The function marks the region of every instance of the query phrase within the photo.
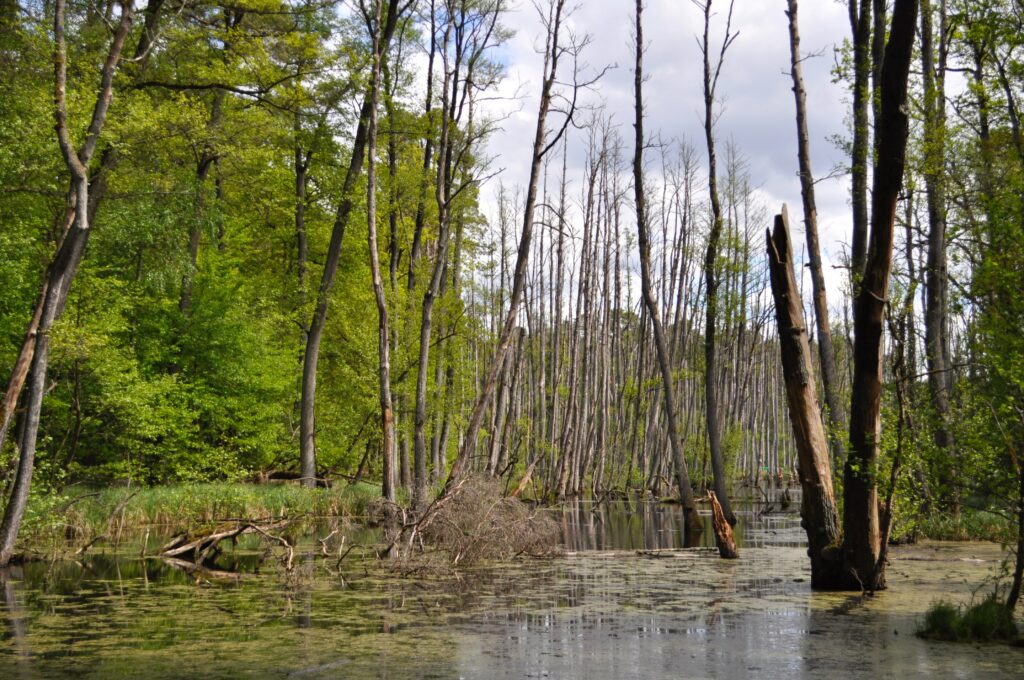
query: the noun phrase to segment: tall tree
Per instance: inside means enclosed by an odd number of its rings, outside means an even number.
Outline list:
[[[712,214],[704,262],[705,276],[705,407],[706,427],[716,496],[721,504],[725,517],[732,526],[737,522],[728,499],[728,490],[722,448],[722,436],[718,398],[716,338],[719,310],[719,259],[723,225],[723,217],[717,179],[717,160],[714,136],[715,113],[714,108],[717,87],[726,52],[736,36],[731,30],[733,0],[730,1],[724,34],[715,64],[711,62],[710,28],[713,0],[693,0],[705,15],[701,47],[703,63],[704,129],[708,160],[708,183]]]
[[[844,548],[851,575],[857,586],[873,590],[885,587],[885,563],[880,559],[881,551],[879,526],[877,477],[881,438],[881,396],[883,381],[884,321],[888,299],[897,202],[902,185],[909,125],[907,111],[907,86],[918,8],[917,0],[895,0],[880,78],[880,117],[876,124],[877,156],[874,167],[870,234],[863,278],[854,299],[854,365],[850,418],[850,450],[844,472]]]
[[[304,351],[300,404],[300,473],[303,486],[316,486],[317,474],[315,445],[316,417],[315,400],[320,349],[341,253],[345,233],[355,200],[354,192],[363,166],[366,149],[370,114],[373,107],[372,82],[363,98],[351,153],[342,188],[342,196],[337,209],[317,294],[315,309],[308,327]],[[387,10],[377,47],[382,54],[387,51],[401,15],[407,11],[415,0],[388,0]]]
[[[805,87],[802,72],[797,0],[788,0],[791,70],[796,107],[799,175],[801,188],[808,260],[810,266],[821,375],[830,428],[829,437],[835,464],[840,465],[845,457],[846,412],[839,395],[840,389],[830,325],[827,295],[822,263],[818,230],[814,179],[812,170]]]
[[[925,272],[925,344],[929,391],[935,414],[934,441],[938,450],[939,480],[944,487],[943,494],[948,498],[954,497],[950,488],[953,445],[950,423],[950,391],[952,382],[948,314],[948,271],[946,249],[946,189],[945,185],[946,141],[946,101],[945,86],[948,51],[946,1],[938,0],[938,44],[936,49],[934,28],[935,12],[931,0],[921,0],[921,62],[923,77],[924,115],[924,169],[928,222],[927,266]]]
[[[643,125],[643,54],[644,50],[642,14],[643,0],[637,0],[635,14],[634,121],[635,136],[633,166],[633,177],[643,301],[653,327],[655,344],[661,374],[668,440],[672,453],[679,495],[686,521],[686,531],[689,536],[699,535],[703,527],[694,500],[684,452],[677,421],[677,412],[670,354],[657,300],[654,296],[650,261],[650,244],[643,169],[643,151],[646,143]]]
[[[20,444],[18,469],[0,528],[0,567],[10,561],[27,502],[33,473],[42,401],[45,393],[50,344],[50,331],[64,311],[70,287],[80,264],[90,232],[89,213],[89,165],[106,122],[113,94],[113,83],[125,42],[131,30],[134,17],[132,2],[119,2],[120,21],[116,24],[101,70],[90,121],[83,140],[78,148],[74,147],[67,106],[67,73],[66,0],[55,0],[54,12],[54,111],[58,143],[70,178],[67,205],[72,220],[44,277],[34,350],[28,375],[28,393]]]

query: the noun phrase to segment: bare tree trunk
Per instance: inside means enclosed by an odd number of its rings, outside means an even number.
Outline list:
[[[715,92],[725,52],[735,36],[730,32],[733,2],[730,0],[726,29],[718,59],[713,72],[710,57],[710,23],[712,0],[705,0],[701,6],[704,12],[704,31],[701,45],[704,59],[704,127],[708,156],[708,177],[712,214],[712,222],[704,261],[706,286],[705,361],[705,414],[710,456],[716,494],[726,518],[731,525],[736,525],[736,518],[730,507],[722,449],[718,399],[716,343],[716,330],[718,311],[718,259],[723,220],[717,185],[717,165],[713,129],[715,120],[713,111]]]
[[[791,73],[796,103],[796,118],[798,133],[798,159],[806,238],[810,266],[822,382],[830,427],[829,436],[834,461],[837,467],[845,459],[846,411],[840,399],[836,364],[829,319],[827,296],[819,244],[813,174],[811,166],[810,149],[806,104],[806,92],[802,75],[797,0],[788,0],[791,65]]]
[[[841,581],[841,561],[837,552],[840,538],[838,512],[834,494],[827,440],[823,427],[812,368],[807,330],[804,319],[802,300],[796,283],[787,214],[783,206],[783,212],[775,217],[774,231],[767,234],[769,266],[779,334],[782,360],[790,417],[798,455],[802,497],[801,506],[802,524],[808,536],[808,552],[811,562],[811,587],[817,589],[830,589]]]
[[[676,480],[686,523],[685,531],[688,537],[698,536],[703,528],[694,500],[683,448],[678,429],[674,387],[667,340],[661,322],[658,303],[654,298],[650,267],[650,248],[644,189],[643,152],[645,141],[643,127],[643,81],[642,58],[644,49],[642,16],[643,0],[637,0],[635,19],[634,123],[635,135],[633,166],[634,197],[637,217],[638,242],[640,257],[642,292],[644,303],[653,326],[656,350],[663,384],[663,395],[669,441],[676,473]]]

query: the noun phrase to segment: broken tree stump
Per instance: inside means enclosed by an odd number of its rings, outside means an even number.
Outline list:
[[[737,559],[739,556],[733,535],[731,526],[726,519],[722,508],[718,500],[716,494],[712,491],[708,491],[712,509],[713,526],[716,537],[716,542],[721,559]]]

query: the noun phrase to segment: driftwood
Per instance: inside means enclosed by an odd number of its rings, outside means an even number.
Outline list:
[[[267,541],[278,543],[286,549],[285,566],[287,571],[293,570],[294,552],[294,547],[287,539],[270,533],[256,524],[246,522],[234,527],[217,530],[199,537],[191,539],[187,533],[179,534],[161,548],[159,556],[163,558],[175,558],[192,553],[194,557],[193,564],[202,564],[211,553],[216,550],[220,542],[228,539],[233,540],[242,535],[252,533],[258,534]]]
[[[727,521],[721,505],[714,491],[708,491],[713,515],[713,526],[716,536],[716,543],[721,557],[725,559],[735,559],[739,557],[738,552],[733,535],[731,526]]]

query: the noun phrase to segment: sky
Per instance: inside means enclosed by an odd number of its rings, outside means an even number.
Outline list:
[[[727,52],[718,87],[718,120],[715,130],[721,160],[727,141],[733,141],[747,162],[751,180],[771,214],[787,202],[797,249],[803,243],[801,202],[797,166],[795,107],[789,70],[789,42],[785,0],[736,0],[731,24],[738,37]],[[703,127],[702,55],[697,41],[703,28],[703,12],[688,0],[647,0],[644,11],[645,129],[650,137],[688,140],[697,150],[703,166],[707,166]],[[502,22],[516,33],[495,54],[508,68],[498,98],[485,104],[489,114],[505,119],[488,141],[487,151],[500,174],[483,190],[484,211],[493,210],[499,181],[507,186],[526,186],[541,78],[543,26],[531,0],[515,0]],[[845,160],[832,138],[844,132],[844,119],[849,106],[846,86],[831,82],[835,48],[850,34],[846,3],[835,0],[804,0],[800,6],[801,51],[807,57],[802,66],[807,91],[813,172],[818,179],[828,175]],[[591,74],[611,66],[589,95],[591,103],[601,101],[629,144],[633,119],[633,2],[629,0],[583,0],[572,13],[568,25],[578,35],[588,34],[591,41],[581,56]],[[829,292],[841,284],[840,274],[827,265],[836,261],[851,233],[847,175],[821,181],[815,186]],[[711,39],[715,52],[724,32],[728,1],[714,0]],[[570,142],[570,165],[575,165],[578,191],[584,134],[577,132],[574,145]],[[654,153],[647,152],[648,165],[653,169]]]

